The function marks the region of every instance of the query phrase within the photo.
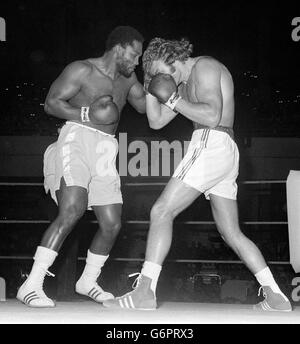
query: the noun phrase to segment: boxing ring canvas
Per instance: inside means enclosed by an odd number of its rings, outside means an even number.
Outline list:
[[[15,300],[9,300],[0,304],[0,324],[7,324],[216,324],[300,324],[300,307],[295,307],[294,311],[286,313],[280,312],[269,312],[253,311],[252,305],[232,304],[170,302],[161,303],[159,309],[152,311],[116,310],[106,308],[92,301],[58,302],[56,307],[51,309],[43,309],[24,307],[24,305]]]

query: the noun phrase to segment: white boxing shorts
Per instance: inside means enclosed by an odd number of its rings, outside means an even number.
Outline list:
[[[88,195],[88,210],[93,206],[99,206],[119,203],[123,203],[120,185],[120,178],[116,168],[116,158],[118,151],[118,143],[114,136],[92,128],[73,122],[67,122],[62,128],[58,140],[49,146],[44,153],[44,186],[47,193],[50,189],[51,196],[57,204],[57,201],[55,192],[60,188],[61,178],[63,178],[67,186],[79,186],[87,189]]]
[[[224,127],[218,127],[214,129],[207,128],[203,129],[198,129],[194,131],[187,151],[183,159],[177,167],[173,175],[176,178],[195,189],[205,194],[206,199],[210,200],[209,195],[211,194],[230,199],[236,200],[237,192],[237,187],[236,180],[238,175],[239,165],[239,152],[232,135],[229,134],[231,129]],[[223,128],[228,130],[220,130]]]

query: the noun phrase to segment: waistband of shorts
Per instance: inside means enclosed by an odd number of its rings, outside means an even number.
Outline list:
[[[73,124],[84,128],[92,131],[97,132],[105,136],[108,136],[114,138],[115,136],[116,135],[109,134],[102,131],[98,129],[86,126],[77,122],[70,121],[66,121],[65,125],[66,124],[70,124],[74,125]]]
[[[234,132],[232,128],[224,126],[219,126],[212,128],[205,126],[199,125],[199,123],[197,129],[195,129],[195,131],[198,130],[204,129],[220,131],[228,134],[232,139],[233,141],[234,139]]]

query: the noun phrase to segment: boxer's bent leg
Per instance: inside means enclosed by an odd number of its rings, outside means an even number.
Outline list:
[[[146,258],[141,273],[137,279],[137,283],[133,291],[115,299],[104,302],[103,305],[110,308],[130,308],[142,310],[151,310],[156,309],[157,305],[156,300],[156,288],[161,269],[161,266],[171,246],[173,229],[173,221],[177,215],[189,206],[202,193],[197,190],[189,186],[177,178],[171,178],[163,192],[154,205],[151,210],[150,221],[150,229],[148,234],[146,252]]]
[[[111,205],[97,206],[93,206],[92,208],[94,211],[97,218],[99,224],[99,228],[94,237],[90,247],[90,251],[96,254],[103,255],[108,255],[117,237],[121,227],[122,204],[109,204]]]
[[[237,254],[250,270],[254,274],[264,269],[267,265],[260,251],[255,244],[242,233],[240,229],[238,215],[238,209],[236,200],[226,198],[210,194],[210,200],[212,212],[217,228],[224,240],[234,251]]]
[[[268,311],[289,311],[292,309],[289,301],[286,296],[282,293],[265,261],[265,260],[257,246],[242,233],[240,229],[238,217],[238,209],[236,200],[229,199],[212,194],[209,194],[213,216],[218,230],[224,240],[234,251],[241,259],[249,269],[253,273],[263,289],[265,300],[256,305],[254,309]]]
[[[171,178],[164,190],[151,209],[150,218],[150,228],[148,233],[146,253],[146,261],[148,261],[161,265],[169,251],[172,241],[173,225],[173,221],[177,215],[187,208],[190,205],[201,195],[201,192],[189,186],[177,178]]]
[[[105,291],[98,285],[97,280],[101,272],[102,268],[109,256],[109,253],[116,239],[121,227],[121,223],[122,203],[117,204],[111,204],[100,206],[92,206],[99,224],[99,228],[94,237],[87,254],[86,264],[82,274],[76,285],[76,292],[89,297],[95,301],[100,303],[107,300],[115,298],[111,293]]]
[[[110,251],[119,232],[121,225],[122,197],[120,186],[120,178],[116,170],[115,161],[118,149],[118,143],[116,139],[110,136],[106,136],[100,133],[94,133],[94,140],[88,153],[92,177],[89,184],[88,203],[88,207],[93,209],[99,224],[99,228],[95,235],[87,253],[86,264],[82,274],[76,285],[76,292],[87,296],[97,302],[102,302],[106,300],[114,298],[112,294],[105,291],[96,283],[102,268],[109,256]],[[108,154],[103,156],[106,150]],[[101,160],[105,157],[105,161]]]
[[[86,190],[82,187],[72,186],[66,187],[64,180],[61,180],[60,190],[56,194],[59,208],[59,212],[57,217],[48,228],[43,237],[40,245],[37,249],[34,258],[34,263],[27,279],[18,290],[17,297],[20,301],[29,306],[34,307],[54,307],[55,303],[51,299],[47,297],[43,290],[43,284],[46,274],[51,274],[48,270],[53,263],[64,240],[76,223],[86,210],[87,200]]]
[[[78,221],[83,215],[87,208],[87,204],[88,200],[87,191],[85,188],[78,186],[66,186],[64,179],[62,177],[60,185],[60,189],[56,193],[57,198],[58,202],[58,215],[48,228],[43,236],[41,243],[41,246],[46,247],[53,250],[58,252],[65,239],[70,232]]]

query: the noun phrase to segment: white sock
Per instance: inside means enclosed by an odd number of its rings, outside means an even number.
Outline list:
[[[153,263],[149,261],[145,261],[142,269],[141,274],[146,276],[152,279],[151,285],[150,287],[154,294],[156,293],[156,289],[158,280],[162,267],[162,266],[155,263]]]
[[[255,274],[255,276],[257,280],[260,284],[262,286],[269,286],[273,291],[273,292],[281,294],[286,300],[288,300],[284,294],[283,294],[278,285],[274,279],[273,275],[269,268],[270,267],[267,267]]]
[[[108,254],[107,256],[95,254],[88,250],[87,254],[86,263],[84,270],[80,278],[83,278],[93,283],[96,282],[101,272],[101,269],[105,263],[109,256]]]
[[[54,262],[58,254],[56,251],[46,248],[47,247],[38,246],[34,258],[33,256],[34,261],[31,272],[30,273],[27,280],[27,283],[31,283],[34,284],[38,281],[45,276],[46,272],[49,268]]]

